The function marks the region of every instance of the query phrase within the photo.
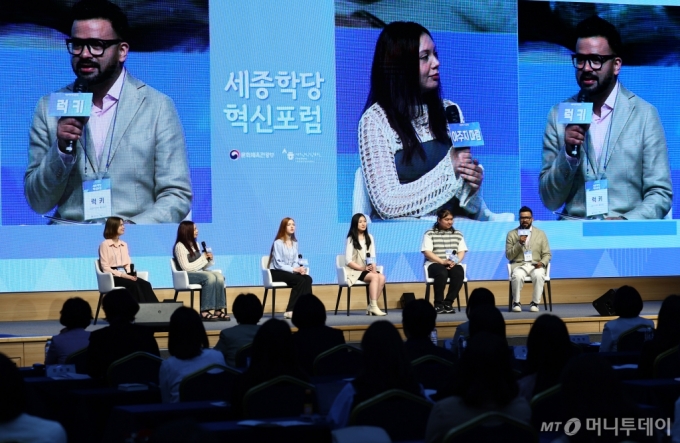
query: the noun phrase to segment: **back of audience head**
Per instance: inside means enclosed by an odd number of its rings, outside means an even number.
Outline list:
[[[110,292],[103,297],[102,306],[106,317],[106,321],[110,324],[121,323],[132,323],[139,309],[139,305],[127,289],[119,289]]]
[[[209,348],[209,344],[206,332],[200,315],[193,309],[183,306],[176,309],[170,318],[168,348],[170,355],[182,360],[186,360],[191,359],[200,355],[203,349]]]
[[[540,392],[558,383],[562,372],[565,366],[574,354],[574,349],[565,324],[559,317],[549,314],[543,314],[538,317],[532,326],[527,339],[527,365],[529,373],[538,372],[534,393]]]
[[[510,353],[506,340],[497,334],[486,331],[482,331],[469,338],[466,348],[461,357],[455,378],[452,384],[450,394],[461,397],[465,404],[472,407],[479,407],[491,405],[502,407],[511,402],[518,394],[519,390],[511,366]]]
[[[635,288],[626,285],[617,289],[614,296],[613,307],[616,314],[623,318],[633,318],[638,317],[643,307],[643,302],[639,293]]]
[[[324,305],[319,298],[312,294],[306,294],[299,297],[295,304],[295,308],[292,317],[292,323],[298,328],[302,329],[304,328],[324,326],[327,318],[326,314],[326,310]]]
[[[92,310],[90,306],[86,301],[79,297],[73,297],[65,301],[60,312],[60,323],[69,330],[79,328],[87,328],[90,324],[93,318],[92,314]]]
[[[402,322],[405,335],[409,338],[427,338],[436,325],[436,320],[437,314],[435,308],[427,301],[423,299],[416,299],[407,303],[402,312]]]
[[[361,346],[363,354],[363,366],[354,383],[357,393],[354,400],[356,404],[390,389],[401,389],[416,394],[420,394],[420,387],[415,378],[410,363],[407,358],[403,341],[399,333],[392,323],[382,320],[371,324],[365,332],[361,342]]]
[[[24,380],[15,364],[4,354],[0,353],[0,423],[10,422],[20,416],[25,410],[27,405],[26,401]]]
[[[263,307],[259,299],[255,294],[249,293],[241,293],[234,300],[232,307],[233,314],[239,324],[248,324],[255,325],[259,322],[263,315]]]
[[[640,415],[638,409],[621,384],[610,363],[596,353],[585,353],[574,358],[566,367],[562,375],[561,384],[565,417],[578,418],[583,426],[588,418],[604,419],[611,423],[616,419],[626,418],[636,418]],[[610,431],[598,437],[594,431],[588,432],[582,428],[576,435],[569,437],[569,442],[622,441],[620,435],[614,439],[614,433]],[[632,434],[627,440],[638,441]]]
[[[290,328],[287,322],[273,318],[264,323],[258,330],[253,340],[251,362],[248,371],[257,376],[269,373],[273,371],[284,369],[297,368],[297,362]]]
[[[662,303],[658,316],[656,333],[655,336],[671,345],[676,345],[680,344],[680,295],[669,295]]]
[[[476,307],[486,305],[495,306],[495,296],[489,289],[481,287],[482,288],[475,288],[470,295],[466,308],[466,316],[469,318],[471,311]]]
[[[469,320],[469,327],[470,337],[471,337],[481,332],[488,332],[499,336],[506,340],[506,346],[507,344],[505,323],[503,317],[499,310],[495,306],[484,305],[476,307],[471,313]]]

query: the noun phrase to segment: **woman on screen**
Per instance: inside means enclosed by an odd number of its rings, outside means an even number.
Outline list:
[[[125,233],[125,225],[122,218],[118,217],[109,217],[106,221],[103,235],[105,239],[99,246],[99,261],[102,272],[107,272],[113,274],[114,278],[114,285],[124,287],[128,290],[138,303],[142,303],[159,302],[149,282],[138,277],[132,273],[131,262],[128,245],[119,238]]]
[[[514,220],[513,214],[494,214],[486,206],[480,192],[485,170],[472,157],[469,148],[453,149],[448,132],[447,120],[463,122],[462,110],[456,104],[441,98],[438,54],[430,33],[425,27],[413,22],[393,22],[384,28],[377,41],[371,72],[371,87],[364,114],[360,120],[358,134],[361,164],[365,184],[375,213],[384,219],[430,216],[439,208],[448,208],[455,215],[480,220]]]
[[[286,217],[281,222],[270,252],[269,265],[273,281],[284,282],[292,289],[284,317],[291,320],[295,302],[300,295],[312,293],[312,278],[308,274],[308,269],[300,263],[302,256],[298,250],[298,245],[295,233],[295,223],[293,219]]]
[[[368,284],[370,304],[367,308],[367,315],[383,316],[387,314],[378,308],[377,301],[385,285],[385,276],[377,271],[375,263],[376,254],[375,249],[375,242],[372,235],[369,234],[367,228],[367,219],[363,214],[359,213],[352,217],[350,228],[347,237],[346,250],[345,254],[347,282],[350,287],[358,281],[362,281]]]
[[[174,259],[182,270],[187,271],[190,284],[200,284],[202,288],[200,292],[201,316],[204,321],[230,321],[230,317],[226,313],[226,297],[224,289],[225,280],[221,272],[207,270],[214,264],[214,258],[212,252],[207,251],[201,253],[197,244],[198,228],[192,221],[182,221],[178,227],[177,236],[173,251]]]

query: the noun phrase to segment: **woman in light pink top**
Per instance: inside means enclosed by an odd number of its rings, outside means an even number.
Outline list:
[[[131,273],[131,261],[128,247],[126,242],[119,239],[125,233],[125,226],[122,218],[116,217],[109,217],[106,222],[104,232],[104,236],[105,240],[99,245],[99,257],[100,267],[103,272],[113,273],[115,286],[125,287],[137,301],[139,303],[159,302],[149,282],[138,277]]]

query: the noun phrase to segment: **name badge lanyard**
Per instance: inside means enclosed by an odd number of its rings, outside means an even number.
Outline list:
[[[611,133],[614,116],[613,114],[616,108],[616,103],[618,99],[618,90],[617,92],[613,108],[611,112],[611,116],[609,120],[603,148],[604,149],[597,164],[598,166],[598,171],[593,168],[593,172],[596,176],[596,180],[603,180],[606,176],[606,169],[611,159],[609,156],[609,150],[611,138]],[[586,149],[584,149],[589,170],[592,167],[593,163],[589,157],[587,148],[588,142],[588,137],[586,137]]]
[[[111,134],[107,156],[107,159],[104,174],[107,174],[109,169],[112,146],[113,141],[114,137],[117,118],[119,106],[122,96],[122,92],[125,82],[125,78],[126,76],[124,71],[123,76],[123,81],[120,88],[118,100],[115,104],[116,108],[114,112],[114,116],[111,130]],[[87,132],[86,130],[83,139],[83,148],[86,160],[87,158]],[[87,159],[85,162],[85,174],[87,174]],[[95,160],[97,157],[95,151]]]

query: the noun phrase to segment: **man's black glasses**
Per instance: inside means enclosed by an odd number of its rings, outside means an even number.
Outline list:
[[[591,54],[587,55],[583,54],[571,54],[572,62],[574,67],[578,69],[583,69],[585,66],[586,60],[590,66],[591,70],[597,71],[601,69],[604,63],[617,57],[616,55],[603,55]]]
[[[86,46],[92,56],[101,56],[105,51],[109,47],[122,42],[124,40],[118,39],[109,40],[95,39],[88,39],[70,38],[65,41],[69,53],[76,56],[81,55],[81,54]]]

